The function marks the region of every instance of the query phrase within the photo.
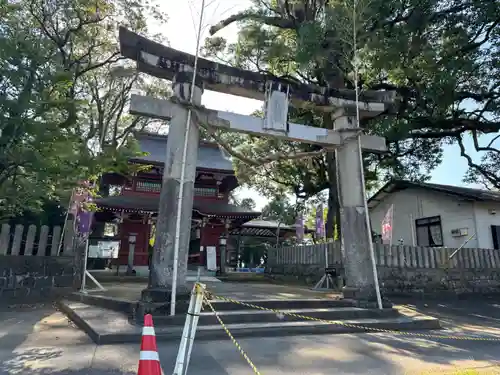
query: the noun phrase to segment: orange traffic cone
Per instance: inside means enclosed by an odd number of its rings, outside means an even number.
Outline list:
[[[154,329],[152,315],[147,313],[144,318],[144,324],[142,332],[142,336],[140,356],[138,370],[138,375],[161,375],[161,370]]]

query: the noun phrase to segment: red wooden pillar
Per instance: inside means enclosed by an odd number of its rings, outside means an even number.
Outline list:
[[[149,224],[142,222],[133,222],[125,219],[120,226],[120,237],[121,241],[119,253],[119,265],[126,265],[128,262],[128,257],[130,246],[130,237],[135,237],[133,266],[144,266],[148,264],[148,254],[149,232]]]

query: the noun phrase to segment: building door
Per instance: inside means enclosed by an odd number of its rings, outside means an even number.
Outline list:
[[[200,260],[200,239],[193,238],[195,239],[191,239],[189,246],[189,251],[188,264],[190,265],[197,266],[201,265]]]
[[[496,225],[491,225],[491,229],[493,246],[494,249],[500,249],[500,226]]]

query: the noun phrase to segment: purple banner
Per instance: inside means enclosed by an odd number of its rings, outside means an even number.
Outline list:
[[[93,216],[93,212],[90,211],[80,210],[77,216],[77,231],[82,234],[86,234],[90,233],[91,229],[92,220]]]
[[[297,241],[301,242],[304,238],[304,219],[302,214],[299,214],[299,215],[296,220],[296,233]]]
[[[92,198],[87,192],[85,199],[80,204],[76,218],[76,224],[77,232],[81,234],[88,234],[91,232],[91,228],[93,217],[93,212],[89,211],[85,208],[85,203],[92,202]]]
[[[325,233],[324,223],[323,214],[323,206],[322,204],[317,207],[316,212],[316,232],[317,236],[321,238],[324,237]]]

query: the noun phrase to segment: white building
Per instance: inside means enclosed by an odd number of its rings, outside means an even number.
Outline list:
[[[384,217],[389,209],[393,204],[393,244],[397,244],[401,240],[404,245],[439,247],[457,247],[463,244],[471,235],[476,234],[474,238],[470,240],[466,247],[471,248],[500,249],[500,193],[483,190],[427,183],[420,183],[397,180],[388,183],[369,199],[368,204],[373,233],[382,234],[381,225]]]

